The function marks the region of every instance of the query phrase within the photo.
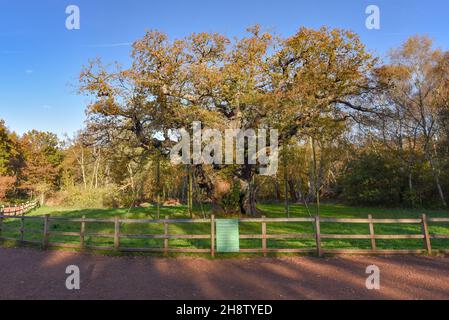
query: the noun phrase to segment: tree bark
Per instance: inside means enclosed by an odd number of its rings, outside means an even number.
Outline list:
[[[447,203],[445,199],[444,193],[442,189],[437,168],[436,169],[432,158],[430,156],[429,161],[430,165],[433,173],[435,182],[439,195],[441,201],[443,206],[446,207],[447,207]]]
[[[426,141],[424,149],[426,154],[426,157],[429,162],[432,173],[434,177],[434,181],[436,185],[441,202],[444,207],[447,207],[447,203],[445,199],[444,193],[440,182],[440,174],[439,165],[438,168],[434,161],[434,155],[433,157],[432,152],[430,149],[432,144],[435,151],[435,146],[434,146],[432,141],[431,140],[430,134],[427,134],[426,137],[427,141]]]
[[[297,203],[299,199],[298,192],[296,189],[295,183],[296,182],[292,180],[294,179],[289,179],[288,182],[289,192],[290,198],[292,202],[293,203]]]
[[[288,218],[290,216],[289,211],[289,196],[288,173],[287,158],[285,154],[284,155],[283,163],[284,165],[284,201],[285,213]]]
[[[315,143],[315,139],[312,137],[311,139],[313,167],[314,185],[315,196],[316,202],[316,214],[319,218],[320,214],[320,186],[321,182],[318,180],[317,163],[316,148]]]
[[[239,183],[240,189],[238,200],[238,208],[241,214],[254,216],[260,214],[260,212],[257,208],[255,181],[254,183],[255,174],[252,165],[246,165],[242,170],[235,173],[234,183]],[[231,190],[231,183],[228,183],[213,173],[208,172],[203,166],[198,165],[196,170],[198,187],[205,191],[206,195],[211,199],[213,212],[224,212],[224,208],[220,205],[220,201],[224,194],[225,194]],[[224,184],[226,187],[222,188]]]
[[[247,180],[245,179],[239,179],[241,189],[240,192],[239,202],[240,214],[255,216],[261,213],[256,206],[257,205],[255,192],[254,181],[254,176],[251,176],[251,178]]]
[[[276,197],[276,201],[278,201],[279,202],[281,198],[280,187],[279,188],[279,183],[276,178],[274,184],[274,185]]]
[[[192,168],[189,164],[188,166],[188,209],[190,217],[191,218],[193,218],[193,179]]]
[[[158,155],[156,162],[156,174],[157,192],[157,219],[160,219],[160,215],[161,197],[161,186],[160,167],[161,161],[159,156]]]

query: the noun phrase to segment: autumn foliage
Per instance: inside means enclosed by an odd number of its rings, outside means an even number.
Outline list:
[[[53,134],[33,130],[19,137],[0,123],[0,170],[3,198],[8,192],[24,196],[51,195],[63,204],[93,206],[130,206],[150,203],[163,204],[165,200],[176,199],[188,205],[210,203],[213,209],[229,213],[258,214],[257,201],[276,201],[308,203],[323,200],[343,201],[355,204],[406,206],[447,206],[449,183],[449,52],[434,48],[431,39],[419,36],[412,37],[391,52],[388,63],[383,63],[366,48],[356,33],[346,30],[323,28],[318,29],[300,28],[294,35],[284,38],[253,25],[244,37],[231,39],[222,34],[203,32],[172,40],[168,35],[156,30],[147,31],[143,37],[135,41],[130,56],[132,64],[125,68],[118,64],[106,64],[100,59],[90,60],[80,72],[79,91],[89,97],[86,126],[72,138],[61,141]],[[221,131],[234,128],[245,129],[271,128],[279,130],[280,166],[276,176],[260,176],[260,164],[211,165],[197,164],[172,165],[167,157],[176,140],[175,129],[191,129],[192,121],[200,121],[203,126]]]
[[[7,176],[0,176],[0,201],[5,200],[6,197],[9,192],[12,191],[16,181],[16,179],[15,177]]]

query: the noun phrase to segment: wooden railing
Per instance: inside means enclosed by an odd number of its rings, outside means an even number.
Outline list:
[[[25,203],[17,205],[5,207],[6,206],[0,206],[0,215],[9,216],[14,216],[27,214],[29,212],[39,206],[39,202],[36,200],[32,201],[29,201]]]
[[[0,215],[0,240],[11,240],[25,243],[40,244],[43,248],[54,247],[101,250],[107,251],[111,250],[123,252],[158,252],[166,254],[170,252],[208,253],[213,257],[215,256],[215,219],[213,215],[208,219],[169,219],[169,217],[160,220],[144,219],[121,219],[117,217],[110,219],[74,218],[52,217],[48,214],[43,217],[31,216],[10,216]],[[238,221],[245,223],[261,223],[261,234],[240,234],[240,239],[261,239],[261,246],[256,248],[241,248],[240,253],[261,253],[265,256],[269,253],[315,253],[319,256],[326,254],[409,254],[432,253],[431,239],[449,239],[449,234],[429,234],[428,223],[449,223],[449,218],[429,218],[424,214],[418,219],[375,219],[369,214],[367,219],[353,218],[265,218],[242,218]],[[370,234],[322,234],[321,229],[323,223],[366,224]],[[267,234],[267,223],[311,223],[314,229],[313,233]],[[371,249],[367,250],[355,249],[324,249],[322,243],[322,239],[361,239],[370,240]],[[374,229],[375,224],[411,224],[420,225],[422,231],[418,234],[394,234],[390,235],[380,234],[375,234]],[[378,249],[376,243],[378,239],[386,240],[397,239],[423,239],[423,249]],[[164,234],[126,234],[121,232],[121,224],[163,224]],[[267,241],[271,239],[312,239],[316,245],[311,248],[268,248]],[[169,234],[169,224],[191,224],[210,224],[210,234]],[[210,248],[178,248],[169,246],[169,239],[210,239]],[[121,239],[164,239],[163,247],[144,247],[138,248],[126,247],[121,244]],[[87,223],[103,223],[113,225],[114,234],[85,232]],[[52,222],[68,222],[80,224],[80,232],[73,232],[51,231]],[[18,231],[4,224],[4,219],[20,219],[19,239],[2,237],[2,231]],[[96,246],[86,245],[85,237],[113,239],[114,246]],[[51,236],[62,236],[79,237],[79,244],[56,243],[50,241]],[[41,230],[25,229],[25,220],[39,220],[43,222]],[[41,241],[24,240],[24,233],[41,234]],[[440,249],[441,252],[449,253],[449,249]]]

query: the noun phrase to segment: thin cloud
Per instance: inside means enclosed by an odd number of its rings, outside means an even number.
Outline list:
[[[32,74],[34,71],[32,69],[28,69],[24,71],[26,72],[24,73],[28,74]]]

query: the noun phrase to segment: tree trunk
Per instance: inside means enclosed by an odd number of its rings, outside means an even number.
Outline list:
[[[84,188],[86,191],[87,187],[87,182],[85,169],[84,156],[84,150],[82,146],[81,149],[81,155],[79,159],[78,156],[74,150],[74,153],[76,158],[78,163],[79,163],[81,169],[83,182]]]
[[[46,202],[45,197],[45,192],[42,192],[40,196],[40,206],[46,205],[45,204],[45,200]]]
[[[183,177],[182,182],[181,192],[180,197],[182,204],[187,203],[188,206],[188,165],[185,165],[185,177]]]
[[[283,158],[284,166],[284,204],[286,217],[288,217],[290,216],[289,211],[289,194],[288,175],[288,169],[286,155],[284,155],[284,160]]]
[[[291,179],[288,180],[289,190],[289,194],[292,201],[292,203],[297,203],[299,199],[298,193],[299,192],[294,190],[296,190],[295,186],[295,182]]]
[[[279,202],[280,202],[281,196],[280,190],[279,183],[276,178],[274,184],[274,185],[276,197],[276,201]]]
[[[158,155],[156,162],[157,160],[156,167],[156,174],[157,192],[157,219],[160,219],[160,214],[161,196],[161,190],[160,163],[160,158]]]
[[[430,152],[429,147],[426,148],[426,156],[429,162],[434,178],[435,183],[438,191],[441,202],[444,207],[447,207],[447,203],[445,199],[444,193],[441,186],[439,174],[439,168],[435,165],[433,156],[431,154],[431,150]]]
[[[190,165],[188,167],[188,209],[190,217],[191,218],[193,218],[193,176],[192,171],[193,171]]]
[[[317,162],[316,148],[315,144],[315,140],[312,136],[311,140],[312,150],[313,173],[314,179],[314,186],[313,188],[315,192],[316,206],[316,214],[319,218],[320,214],[320,186],[321,182],[319,180],[318,182]]]
[[[413,181],[412,178],[413,178],[411,170],[410,170],[408,174],[408,179],[409,195],[411,203],[412,208],[416,207],[415,206],[415,197],[413,185]]]
[[[430,160],[431,169],[432,169],[436,186],[439,194],[439,196],[443,206],[446,207],[447,207],[447,203],[445,199],[444,193],[442,189],[439,177],[439,175],[436,169],[433,164],[433,162],[434,161]]]
[[[241,214],[254,216],[259,214],[260,212],[256,207],[256,201],[254,183],[254,177],[250,177],[252,178],[249,180],[240,179],[240,185],[241,189],[240,191],[239,206]]]
[[[231,191],[231,184],[221,179],[219,175],[215,175],[208,172],[200,165],[196,167],[196,183],[200,189],[204,190],[211,201],[212,205],[211,211],[216,213],[219,212],[225,212],[221,204],[220,206],[220,201],[225,194]],[[234,183],[239,183],[240,189],[238,200],[238,206],[241,214],[254,216],[259,214],[260,212],[256,207],[256,189],[254,183],[255,174],[252,166],[249,165],[244,168],[235,175]]]

